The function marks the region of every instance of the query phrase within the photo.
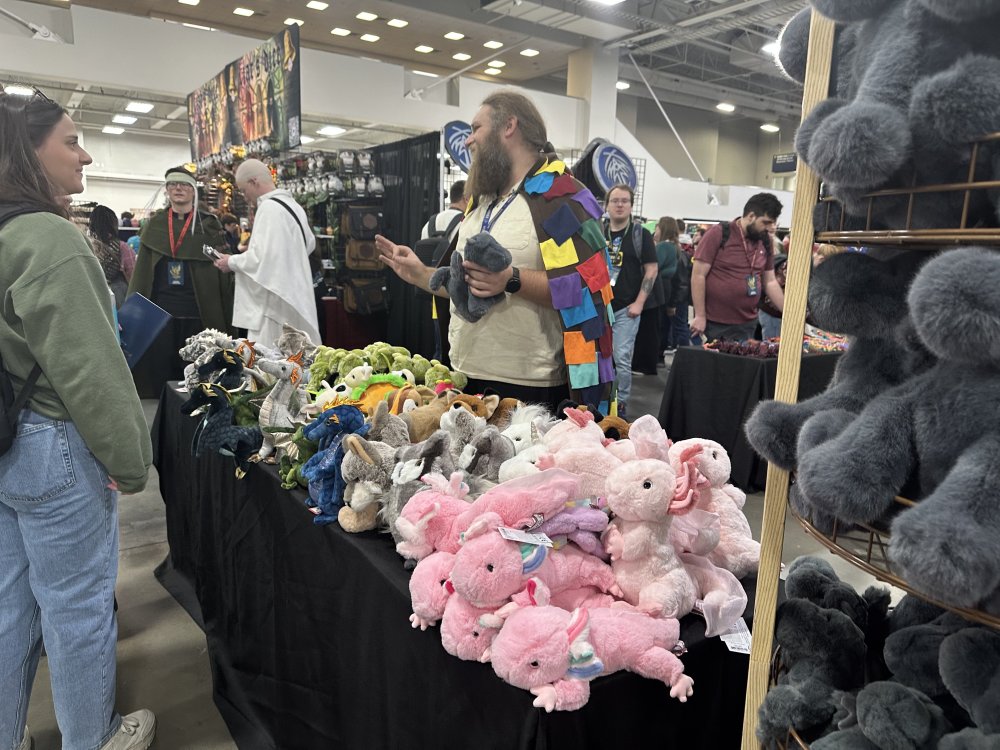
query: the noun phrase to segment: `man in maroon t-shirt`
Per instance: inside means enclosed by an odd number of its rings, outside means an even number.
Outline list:
[[[735,219],[729,225],[728,237],[723,243],[723,228],[721,224],[711,227],[698,243],[694,258],[691,280],[691,294],[695,315],[690,325],[692,335],[705,334],[708,340],[723,338],[737,340],[745,340],[753,337],[756,329],[758,302],[764,292],[780,311],[783,307],[783,292],[775,277],[770,235],[782,210],[782,205],[772,193],[760,193],[751,197],[745,205],[742,218]]]

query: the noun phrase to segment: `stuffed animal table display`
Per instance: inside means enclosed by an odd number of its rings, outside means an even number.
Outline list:
[[[432,292],[445,286],[457,314],[466,321],[473,323],[478,322],[492,307],[505,299],[504,291],[487,298],[473,296],[465,279],[464,259],[476,264],[492,272],[499,272],[510,266],[512,260],[510,252],[502,246],[487,232],[482,232],[468,239],[465,245],[465,258],[457,251],[453,252],[449,266],[437,269],[430,278],[429,287]]]
[[[592,678],[625,669],[664,683],[669,689],[670,696],[684,703],[693,693],[693,680],[683,673],[683,664],[671,650],[678,646],[679,622],[672,618],[655,618],[639,613],[614,609],[580,609],[570,612],[554,606],[520,608],[510,614],[493,640],[490,650],[490,660],[497,675],[509,684],[531,691],[535,696],[534,705],[547,710],[576,710],[588,702]]]

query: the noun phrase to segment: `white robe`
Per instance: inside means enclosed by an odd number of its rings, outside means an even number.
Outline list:
[[[316,241],[304,211],[286,190],[277,189],[260,197],[249,245],[244,253],[230,256],[229,265],[236,275],[233,317],[234,326],[246,328],[250,340],[273,346],[282,332],[282,325],[286,323],[306,333],[315,344],[322,343],[319,331],[315,297],[308,257],[315,247]],[[298,221],[283,207],[275,202],[275,198],[292,207]],[[303,246],[303,231],[307,242]]]

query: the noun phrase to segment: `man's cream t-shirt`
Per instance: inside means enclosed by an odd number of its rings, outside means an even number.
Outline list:
[[[508,294],[476,323],[467,322],[458,315],[452,305],[449,329],[451,367],[475,379],[496,380],[532,387],[544,387],[561,385],[567,382],[563,353],[563,330],[559,314],[555,309],[542,307],[522,298],[517,294]],[[521,269],[544,270],[538,240],[527,201],[520,193],[503,212],[497,216],[503,201],[494,210],[490,235],[511,253],[513,265]],[[482,231],[488,203],[481,203],[460,225],[457,250],[462,253],[468,239]]]

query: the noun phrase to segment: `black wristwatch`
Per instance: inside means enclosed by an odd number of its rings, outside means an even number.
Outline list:
[[[517,293],[521,288],[521,282],[519,269],[516,267],[512,267],[512,275],[505,285],[505,292],[510,294]]]

